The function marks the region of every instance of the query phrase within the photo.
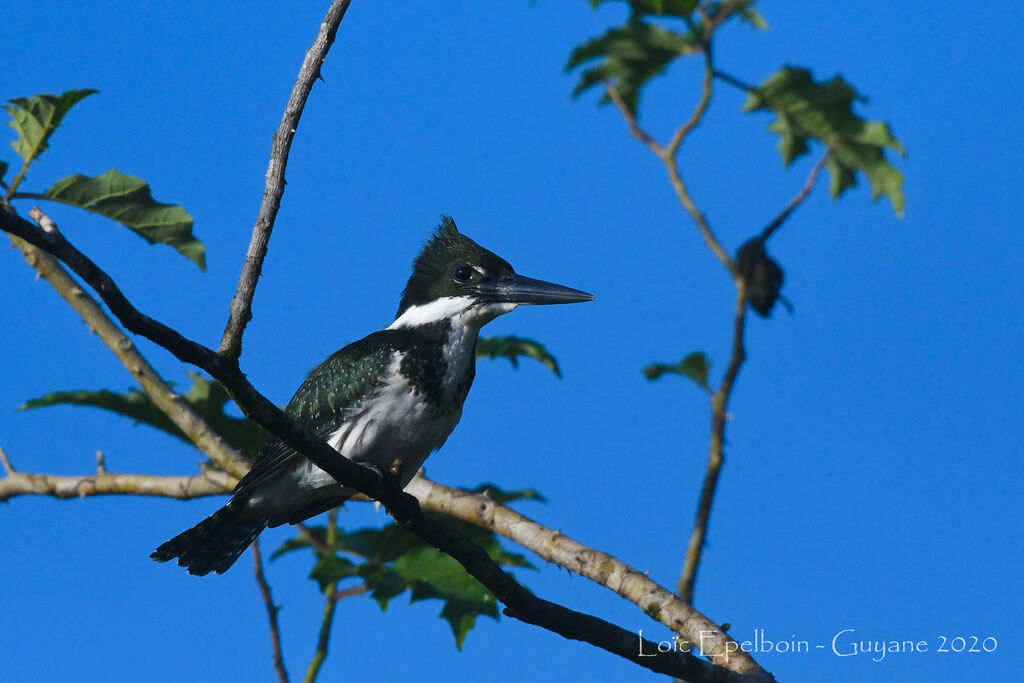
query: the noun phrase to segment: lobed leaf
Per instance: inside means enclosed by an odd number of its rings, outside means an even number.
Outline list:
[[[114,220],[126,226],[151,244],[160,243],[170,246],[205,270],[205,246],[192,235],[193,219],[182,206],[159,203],[152,199],[150,186],[140,179],[120,173],[115,168],[99,176],[89,177],[79,174],[61,179],[48,189],[45,194],[49,199],[78,207]]]
[[[61,405],[85,406],[99,408],[133,419],[136,424],[144,424],[157,428],[190,444],[191,440],[155,405],[146,393],[138,389],[133,389],[123,394],[104,389],[97,391],[84,390],[52,392],[27,401],[18,408],[24,410]],[[223,410],[230,397],[220,384],[195,373],[188,372],[193,384],[188,392],[180,397],[189,405],[230,445],[244,454],[254,455],[267,438],[267,433],[258,425],[247,418],[228,416]]]
[[[352,531],[338,530],[334,548],[341,554],[319,555],[309,576],[319,584],[322,591],[335,581],[358,577],[364,580],[371,596],[384,611],[393,598],[408,591],[412,602],[436,598],[444,602],[440,616],[448,622],[460,650],[478,615],[498,617],[495,598],[455,560],[395,525],[389,525],[380,528],[363,528]],[[504,566],[533,567],[522,555],[505,550],[494,534],[469,523],[444,515],[433,514],[434,517],[455,528],[485,549],[494,560]],[[287,541],[272,554],[272,559],[296,550],[314,547],[305,536],[300,535]],[[309,530],[322,543],[326,537],[325,527],[317,526]],[[530,490],[521,497],[539,495]],[[522,492],[509,492],[513,496]]]
[[[689,378],[706,390],[711,391],[708,382],[708,375],[710,367],[710,362],[706,354],[700,351],[695,351],[684,357],[679,363],[671,365],[660,363],[650,365],[642,369],[648,380],[655,380],[667,373],[678,374]]]
[[[808,140],[813,139],[831,147],[831,155],[826,165],[830,172],[830,188],[833,198],[838,198],[846,190],[856,185],[858,171],[869,179],[873,201],[885,194],[897,215],[903,216],[904,198],[902,190],[902,175],[888,160],[885,150],[889,149],[904,157],[904,151],[886,123],[864,120],[853,111],[853,103],[866,101],[839,75],[826,82],[815,81],[810,70],[786,66],[749,94],[744,110],[748,112],[769,111],[778,115],[768,129],[780,136],[779,149],[786,166],[809,151]]]
[[[556,360],[550,352],[541,344],[534,340],[512,336],[495,337],[484,337],[478,340],[476,348],[476,358],[486,357],[492,359],[500,357],[508,358],[514,367],[518,368],[518,356],[525,356],[537,360],[559,377],[561,377],[560,369]]]
[[[18,138],[10,143],[27,165],[39,157],[48,147],[49,139],[59,126],[65,116],[73,106],[86,97],[99,91],[92,89],[77,89],[67,91],[60,95],[43,94],[28,98],[12,98],[4,108],[13,119],[7,124],[17,132]]]
[[[595,59],[602,60],[599,64],[584,71],[572,95],[577,96],[596,85],[609,82],[614,86],[628,109],[635,115],[641,90],[650,80],[664,72],[670,63],[678,57],[700,51],[702,42],[692,31],[685,34],[677,33],[643,21],[637,16],[633,16],[624,27],[611,29],[602,36],[587,42],[573,50],[565,68],[567,72]],[[601,105],[611,102],[606,92],[600,100]]]

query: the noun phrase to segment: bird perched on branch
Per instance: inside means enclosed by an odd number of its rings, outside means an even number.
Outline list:
[[[517,275],[509,263],[460,233],[451,217],[445,217],[416,258],[395,319],[389,327],[346,346],[315,368],[297,390],[284,411],[333,447],[342,456],[396,477],[404,489],[429,455],[446,441],[461,417],[463,404],[475,376],[475,348],[480,327],[520,305],[572,303],[594,300],[589,293]],[[240,480],[227,504],[203,521],[158,547],[151,557],[160,563],[176,558],[193,575],[225,572],[266,527],[297,523],[331,509],[356,494],[274,436],[265,443],[251,471]]]

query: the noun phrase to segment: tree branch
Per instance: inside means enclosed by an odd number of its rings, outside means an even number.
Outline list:
[[[266,177],[266,185],[247,254],[235,294],[230,306],[229,318],[220,345],[219,353],[230,360],[237,360],[241,352],[242,334],[252,316],[251,308],[256,286],[261,273],[270,237],[285,188],[285,172],[291,145],[307,100],[315,80],[321,77],[320,71],[351,0],[333,0],[312,45],[307,51],[288,101],[280,124],[273,137],[271,155]]]
[[[162,412],[203,452],[220,468],[239,478],[249,469],[250,464],[240,453],[229,446],[222,439],[189,404],[180,398],[155,370],[132,342],[93,299],[60,264],[56,258],[12,234],[11,241],[19,250],[28,264],[53,287],[118,359]],[[52,226],[51,234],[59,234],[55,224],[35,206],[31,211]],[[0,215],[7,216],[9,211],[0,206]]]
[[[259,546],[258,537],[251,545],[254,562],[254,574],[267,610],[272,647],[273,664],[278,676],[280,683],[289,683],[289,678],[283,660],[278,618],[279,606],[274,603],[270,587],[263,570]]]
[[[202,467],[199,474],[188,476],[169,476],[115,473],[111,473],[98,463],[97,473],[85,475],[57,475],[25,473],[15,470],[1,448],[0,458],[7,476],[0,478],[0,503],[24,495],[37,495],[50,496],[62,499],[86,497],[100,495],[137,495],[173,498],[184,500],[230,492],[238,480],[226,473]]]
[[[647,145],[650,150],[656,155],[660,157],[664,152],[664,148],[653,137],[640,127],[633,113],[622,99],[614,85],[609,81],[605,79],[604,84],[606,92],[625,120],[629,128],[632,135]]]
[[[692,604],[697,571],[705,543],[712,505],[720,471],[724,460],[725,429],[728,416],[728,404],[735,380],[746,357],[743,341],[747,306],[746,285],[742,278],[736,278],[737,291],[731,359],[721,382],[711,399],[712,423],[708,463],[698,505],[695,524],[692,532],[678,585],[678,593],[682,600]]]
[[[822,169],[832,154],[832,147],[828,146],[822,157],[813,167],[803,187],[778,216],[771,221],[762,231],[759,238],[763,243],[779,228],[810,194]]]
[[[0,209],[0,228],[58,257],[96,290],[125,327],[152,340],[170,351],[182,361],[197,365],[223,384],[246,415],[308,458],[342,484],[358,490],[381,502],[404,528],[456,559],[499,600],[505,604],[507,615],[550,630],[567,638],[590,643],[653,671],[698,681],[723,680],[728,671],[681,652],[658,652],[656,646],[607,621],[574,611],[538,597],[525,589],[490,558],[485,551],[460,533],[422,514],[415,497],[384,484],[379,474],[339,456],[336,451],[285,414],[251,385],[237,365],[135,309],[109,276],[59,234],[47,233],[8,211]],[[746,676],[770,681],[766,673],[754,672]]]
[[[694,201],[682,177],[678,166],[677,151],[687,135],[699,124],[707,110],[712,94],[711,85],[713,70],[710,47],[705,53],[705,75],[702,88],[702,95],[691,117],[677,131],[669,145],[660,156],[665,166],[671,183],[680,202],[696,225],[707,246],[734,278],[738,276],[737,268],[731,258],[713,232],[706,218]]]
[[[325,604],[317,641],[317,647],[307,668],[303,683],[314,683],[328,654],[329,639],[338,600],[334,597],[337,590],[338,581],[334,580],[324,587],[324,592],[326,596]],[[328,514],[328,521],[326,527],[326,546],[328,555],[334,555],[337,541],[337,522],[338,508],[333,508]]]
[[[474,524],[506,538],[534,552],[543,559],[594,581],[637,605],[648,615],[700,647],[701,653],[714,663],[740,673],[760,670],[757,664],[715,623],[648,577],[615,557],[587,546],[492,500],[484,494],[475,494],[434,482],[419,473],[405,489],[416,496],[424,509],[442,513]]]

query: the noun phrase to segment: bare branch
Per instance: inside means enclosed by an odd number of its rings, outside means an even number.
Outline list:
[[[338,581],[334,580],[324,587],[324,591],[327,596],[317,640],[317,647],[307,668],[303,683],[313,683],[319,673],[328,653],[329,638],[338,601],[333,597],[337,589]],[[326,555],[334,555],[337,541],[337,522],[338,508],[334,508],[328,512],[328,519],[326,527]]]
[[[747,301],[745,282],[740,278],[736,278],[737,296],[735,307],[732,351],[729,363],[721,383],[711,398],[712,414],[712,423],[708,465],[698,505],[695,523],[688,546],[678,586],[678,595],[688,603],[692,603],[697,572],[705,543],[712,505],[720,471],[724,460],[725,429],[728,416],[728,404],[736,378],[745,359],[744,338]]]
[[[778,216],[771,221],[762,231],[759,239],[764,242],[779,228],[810,194],[822,169],[830,158],[833,148],[829,146],[822,157],[813,167],[803,187]]]
[[[29,265],[50,284],[112,352],[154,402],[185,435],[219,467],[240,478],[249,468],[249,462],[226,443],[189,404],[180,398],[155,370],[117,324],[113,322],[100,306],[61,265],[55,257],[12,234],[11,239]],[[17,216],[0,206],[0,217],[12,220]],[[45,234],[60,236],[54,225],[54,231]]]
[[[529,549],[545,560],[592,580],[637,605],[648,615],[700,647],[703,655],[710,658],[714,663],[740,673],[761,671],[758,666],[719,626],[647,576],[613,556],[580,543],[517,512],[490,499],[484,494],[473,494],[432,481],[419,473],[405,489],[418,498],[424,509],[446,514],[477,525]]]
[[[229,493],[238,481],[230,475],[216,470],[205,469],[200,474],[188,476],[167,476],[102,472],[88,475],[57,475],[25,473],[10,469],[5,456],[1,456],[8,474],[0,480],[0,503],[22,495],[36,495],[49,496],[62,499],[87,497],[101,495],[136,495],[174,498],[183,500]]]
[[[364,583],[345,589],[337,590],[332,594],[331,599],[332,601],[337,602],[341,600],[363,594],[370,590],[369,584]]]
[[[676,153],[683,140],[699,123],[706,112],[712,93],[711,85],[712,63],[709,49],[706,55],[702,96],[690,119],[682,125],[660,157],[665,165],[671,183],[680,202],[696,225],[707,246],[734,278],[738,278],[738,271],[733,261],[715,235],[702,211],[697,207],[679,170]]]
[[[307,100],[314,83],[320,76],[320,71],[351,0],[333,0],[312,45],[307,51],[278,129],[274,135],[264,194],[236,292],[230,306],[229,318],[220,345],[219,353],[231,360],[237,360],[240,354],[243,331],[251,318],[252,301],[266,254],[269,240],[285,188],[285,172],[291,145]]]
[[[712,93],[713,70],[710,52],[705,52],[705,73],[702,83],[702,93],[697,105],[690,118],[679,127],[668,144],[661,153],[661,156],[675,156],[684,139],[699,125],[705,114],[711,101]]]
[[[262,565],[258,539],[255,539],[251,545],[254,561],[254,574],[267,610],[272,646],[273,664],[278,676],[280,683],[289,683],[289,678],[283,660],[278,618],[279,606],[274,603],[269,584],[266,579]]]
[[[635,117],[621,97],[614,85],[609,81],[605,79],[604,84],[607,93],[609,97],[616,106],[627,123],[632,135],[647,145],[655,155],[661,156],[664,152],[664,148],[644,130],[639,125]]]

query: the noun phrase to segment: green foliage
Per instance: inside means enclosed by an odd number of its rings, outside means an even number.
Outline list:
[[[587,90],[606,81],[613,85],[628,109],[635,114],[641,90],[650,80],[664,72],[670,63],[680,56],[697,52],[701,49],[701,41],[692,31],[682,34],[648,23],[635,16],[625,26],[611,29],[602,36],[594,39],[574,49],[565,68],[567,72],[595,59],[601,60],[599,64],[583,71],[579,81],[573,92],[574,96],[578,96]],[[600,100],[601,105],[611,101],[606,93]]]
[[[702,12],[697,12],[700,3],[696,0],[615,0],[628,3],[630,15],[625,25],[611,29],[604,34],[574,49],[565,68],[567,72],[590,61],[600,59],[600,64],[584,70],[573,92],[576,97],[593,87],[607,82],[614,86],[626,107],[635,117],[642,88],[651,80],[662,73],[678,57],[702,52],[705,48],[705,38],[709,32],[709,24],[718,25],[722,12],[728,10],[727,20],[734,16],[759,29],[767,30],[767,23],[754,8],[755,0],[742,0],[738,2],[707,2]],[[651,19],[683,20],[686,30],[680,33],[653,23]],[[594,9],[612,0],[589,0]],[[606,92],[598,102],[606,104],[611,101]]]
[[[706,354],[700,351],[696,351],[687,355],[677,364],[669,365],[661,363],[653,364],[644,368],[643,372],[648,380],[655,380],[667,373],[678,374],[689,378],[706,390],[711,391],[708,381],[708,375],[710,367],[710,362]]]
[[[46,198],[78,207],[114,220],[126,226],[150,243],[160,243],[170,246],[205,270],[205,246],[192,235],[193,219],[182,206],[158,203],[152,199],[150,187],[141,179],[121,173],[114,168],[99,176],[89,177],[80,174],[61,179],[46,191]]]
[[[155,405],[147,394],[140,390],[133,389],[126,393],[119,393],[103,389],[99,391],[82,390],[78,391],[51,392],[41,397],[27,401],[19,408],[23,410],[62,405],[86,406],[104,409],[156,428],[191,444],[191,440]],[[224,407],[229,399],[228,394],[220,384],[190,372],[192,386],[182,398],[231,446],[250,457],[256,453],[266,438],[266,431],[247,418],[232,417],[224,413]]]
[[[885,122],[867,121],[853,112],[853,103],[866,100],[839,75],[826,82],[816,82],[808,69],[786,66],[767,80],[750,94],[743,108],[747,112],[772,111],[779,117],[769,125],[769,130],[780,135],[779,149],[785,165],[808,152],[808,140],[813,139],[831,147],[832,151],[827,163],[831,176],[830,188],[833,197],[837,198],[847,189],[856,185],[856,172],[861,171],[869,178],[873,200],[884,194],[888,197],[897,215],[903,215],[902,174],[889,163],[885,153],[887,147],[902,156],[905,152]]]
[[[560,369],[556,360],[550,352],[541,344],[534,340],[513,336],[505,336],[503,337],[485,337],[478,340],[476,348],[476,357],[481,358],[485,357],[493,359],[501,357],[508,358],[514,367],[518,367],[518,356],[525,356],[537,360],[559,377],[561,377]]]
[[[49,138],[58,127],[69,110],[82,99],[99,91],[91,89],[68,90],[59,96],[48,94],[37,95],[30,98],[12,98],[4,108],[13,119],[8,125],[18,133],[18,139],[10,143],[27,165],[36,159],[47,149]]]
[[[422,540],[394,525],[379,528],[363,528],[347,532],[338,528],[334,545],[329,554],[317,553],[317,561],[309,575],[326,591],[338,581],[357,578],[365,584],[371,596],[384,611],[392,599],[408,591],[411,602],[434,599],[444,602],[439,616],[450,624],[458,649],[480,615],[498,618],[496,601],[486,588],[467,573],[456,560],[426,544]],[[505,550],[493,533],[458,519],[431,513],[433,517],[458,530],[480,546],[498,563],[504,566],[533,568],[522,555]],[[275,558],[296,550],[321,548],[327,544],[328,535],[325,527],[317,526],[309,530],[314,542],[305,533],[288,540],[271,555]],[[532,491],[508,492],[486,485],[496,500],[500,497],[508,500],[540,496]]]

